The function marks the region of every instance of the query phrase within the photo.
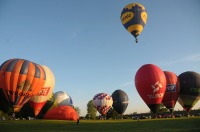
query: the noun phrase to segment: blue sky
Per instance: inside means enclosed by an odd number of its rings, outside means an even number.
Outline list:
[[[148,13],[148,18],[147,23],[143,31],[139,37],[139,43],[136,45],[134,37],[127,32],[121,23],[120,16],[122,10],[124,6],[135,1],[129,0],[31,0],[0,0],[0,63],[12,58],[21,58],[29,60],[39,64],[48,66],[54,73],[56,80],[54,92],[61,91],[67,92],[73,99],[74,105],[81,109],[81,115],[85,115],[87,102],[92,99],[95,94],[102,92],[107,93],[111,95],[115,90],[120,89],[126,92],[129,97],[129,105],[125,113],[142,112],[148,112],[149,109],[140,97],[136,90],[134,83],[135,73],[142,65],[150,63],[157,65],[163,70],[172,71],[178,75],[186,71],[194,71],[200,73],[200,19],[199,15],[200,11],[200,1],[196,0],[140,0],[136,1],[144,5]],[[200,108],[200,102],[197,103],[194,108]],[[178,103],[174,109],[182,109]]]

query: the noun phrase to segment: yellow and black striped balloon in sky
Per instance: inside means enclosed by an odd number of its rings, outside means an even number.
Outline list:
[[[124,8],[121,13],[121,21],[123,25],[129,33],[130,32],[136,39],[136,44],[137,42],[137,37],[142,31],[147,21],[147,13],[144,6],[138,3],[131,3],[124,7]]]

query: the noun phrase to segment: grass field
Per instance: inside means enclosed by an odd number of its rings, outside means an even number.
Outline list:
[[[94,131],[95,132],[128,132],[139,131],[143,131],[152,132],[150,131],[159,132],[161,131],[166,132],[175,132],[179,131],[180,132],[184,131],[196,132],[200,132],[200,117],[192,117],[188,118],[179,118],[171,119],[173,118],[157,119],[146,119],[138,121],[136,120],[104,120],[80,120],[79,126],[75,124],[77,123],[73,121],[53,120],[8,120],[0,121],[0,132],[73,132],[77,131],[88,132]]]

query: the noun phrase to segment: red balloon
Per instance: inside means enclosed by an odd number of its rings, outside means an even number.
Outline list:
[[[172,113],[175,105],[178,99],[180,87],[179,79],[178,79],[177,75],[172,72],[166,71],[164,71],[164,72],[166,79],[167,83],[166,85],[166,89],[164,97],[162,101],[163,105],[170,110],[171,114]]]
[[[153,113],[157,113],[158,110],[164,96],[164,95],[166,88],[166,79],[163,71],[157,66],[153,64],[146,64],[141,67],[140,67],[135,76],[135,85],[138,92],[141,97],[151,110]]]
[[[75,110],[71,107],[69,106],[58,106],[54,108],[53,108],[48,111],[47,112],[44,116],[43,118],[45,119],[49,119],[64,120],[77,120],[79,117]]]

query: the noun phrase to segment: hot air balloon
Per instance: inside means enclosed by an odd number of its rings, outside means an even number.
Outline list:
[[[192,71],[189,71],[181,73],[178,77],[180,81],[180,88],[179,97],[178,101],[183,108],[189,113],[189,112],[195,104],[199,101],[200,97],[200,75],[197,73]]]
[[[112,97],[109,95],[105,93],[98,93],[100,94],[96,94],[93,98],[93,104],[94,106],[101,115],[105,115],[111,107],[113,103]]]
[[[39,90],[40,91],[44,84],[46,79],[46,75],[44,69],[39,65],[30,61],[22,59],[12,59],[5,61],[0,67],[0,82],[2,83],[1,86],[8,101],[12,105],[13,109],[14,112],[18,112],[21,108],[29,99],[38,94]]]
[[[122,115],[125,111],[128,105],[128,100],[129,102],[128,96],[125,92],[119,89],[120,90],[115,90],[112,95],[113,103],[113,105],[112,106],[117,113]]]
[[[164,72],[166,79],[167,84],[166,85],[166,89],[164,97],[162,101],[163,105],[170,110],[171,113],[173,113],[173,110],[178,99],[180,87],[179,79],[178,79],[177,75],[172,72],[168,71],[164,71]]]
[[[153,113],[157,113],[160,105],[164,96],[164,95],[166,88],[166,78],[162,70],[157,66],[153,64],[146,64],[141,67],[140,67],[135,76],[135,85],[138,92],[141,97],[151,110]]]
[[[69,106],[58,106],[56,107],[51,109],[45,114],[43,118],[45,119],[49,119],[64,120],[75,120],[79,119],[79,116],[73,108]]]
[[[31,98],[29,102],[32,107],[33,107],[35,116],[37,116],[41,110],[43,106],[44,106],[47,101],[52,95],[53,90],[55,85],[55,78],[53,72],[46,66],[42,66],[42,67],[45,71],[46,75],[46,79],[45,83],[43,87],[39,92],[37,95],[32,98]]]
[[[73,104],[72,98],[65,92],[63,91],[59,91],[55,93],[53,97],[54,102],[54,106],[72,106]]]
[[[136,44],[138,41],[137,36],[141,33],[147,21],[147,14],[146,10],[144,6],[138,3],[131,3],[124,7],[121,13],[121,22],[128,32],[132,34],[136,39]]]

